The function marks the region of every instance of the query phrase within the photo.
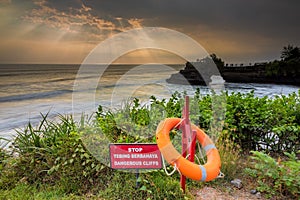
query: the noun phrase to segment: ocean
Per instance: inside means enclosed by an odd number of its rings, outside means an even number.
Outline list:
[[[185,91],[189,95],[193,95],[197,87],[200,88],[201,94],[206,94],[210,92],[209,88],[205,86],[196,86],[169,84],[165,81],[172,74],[185,67],[182,65],[115,65],[107,66],[103,65],[93,66],[68,65],[12,64],[14,65],[1,64],[0,69],[0,137],[11,138],[14,134],[16,129],[22,129],[30,122],[33,124],[37,124],[41,118],[41,114],[49,113],[49,118],[55,118],[58,114],[79,116],[83,113],[90,115],[101,105],[105,108],[110,109],[118,109],[126,100],[137,97],[146,102],[153,95],[159,98],[168,98],[176,91],[181,92]],[[225,83],[225,89],[229,92],[237,92],[246,93],[254,90],[254,94],[259,97],[267,96],[271,98],[277,95],[286,95],[290,93],[299,91],[300,87],[288,85],[262,84],[250,83],[251,84],[233,83]],[[89,67],[89,71],[83,69]]]

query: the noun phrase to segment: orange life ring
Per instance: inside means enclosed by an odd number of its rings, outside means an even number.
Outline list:
[[[210,181],[214,179],[219,175],[221,166],[221,162],[219,153],[211,139],[206,135],[203,131],[193,124],[191,124],[192,130],[196,130],[196,137],[199,142],[206,152],[207,160],[206,164],[202,165],[198,165],[186,159],[175,149],[170,140],[169,133],[174,128],[180,123],[182,119],[178,118],[167,118],[158,125],[156,132],[156,136],[157,144],[166,161],[173,166],[176,165],[177,169],[181,172],[181,174],[193,180]]]

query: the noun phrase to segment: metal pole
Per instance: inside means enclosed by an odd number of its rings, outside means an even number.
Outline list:
[[[182,113],[182,118],[184,119],[181,124],[180,128],[182,131],[182,156],[185,158],[187,155],[187,151],[189,154],[189,160],[192,162],[194,162],[195,153],[196,139],[196,131],[192,131],[189,117],[189,96],[185,96],[185,102]],[[186,188],[186,177],[182,175],[180,177],[180,182],[183,192],[185,192]]]
[[[191,142],[189,150],[190,158],[189,156],[189,161],[194,162],[195,155],[196,139],[196,133],[198,133],[194,130],[192,130],[191,138]]]
[[[184,106],[182,112],[182,117],[184,120],[183,119],[180,129],[181,127],[182,133],[182,156],[185,158],[187,156],[188,140],[188,133],[189,135],[187,128],[188,130],[189,122],[189,96],[185,96],[185,101]],[[181,187],[183,191],[184,192],[185,192],[186,184],[186,177],[183,175],[180,176],[180,181]]]
[[[140,185],[138,178],[139,179],[140,172],[139,174],[139,169],[136,169],[136,188],[138,189]]]

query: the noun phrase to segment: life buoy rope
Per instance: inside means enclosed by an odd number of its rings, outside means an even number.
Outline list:
[[[199,128],[193,124],[191,124],[191,128],[196,131],[196,137],[202,147],[206,152],[207,158],[207,162],[203,165],[198,165],[190,161],[185,158],[175,149],[170,140],[169,134],[171,130],[178,126],[183,120],[179,118],[167,118],[159,124],[157,128],[156,135],[157,144],[163,156],[169,164],[175,166],[180,172],[183,175],[194,180],[209,181],[213,180],[213,179],[217,178],[220,173],[221,163],[220,156],[218,151],[211,139]]]

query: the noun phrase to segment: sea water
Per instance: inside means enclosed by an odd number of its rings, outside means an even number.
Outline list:
[[[152,95],[158,98],[169,98],[174,91],[185,92],[189,95],[193,95],[198,87],[202,95],[210,92],[209,87],[203,86],[179,85],[166,83],[166,79],[184,67],[184,65],[113,65],[109,66],[101,65],[90,67],[88,72],[82,69],[87,66],[73,65],[55,65],[49,64],[45,65],[35,64],[21,65],[17,64],[11,65],[5,65],[1,64],[0,69],[0,137],[10,138],[15,134],[15,130],[24,128],[28,123],[37,124],[41,119],[41,114],[48,114],[49,118],[55,118],[58,114],[67,115],[78,115],[84,113],[90,115],[101,105],[108,109],[114,109],[122,106],[122,103],[136,97],[146,102]],[[225,83],[225,88],[229,93],[234,92],[246,93],[254,90],[254,94],[259,97],[267,96],[271,98],[277,95],[286,95],[299,90],[298,86],[269,84],[243,83]]]

